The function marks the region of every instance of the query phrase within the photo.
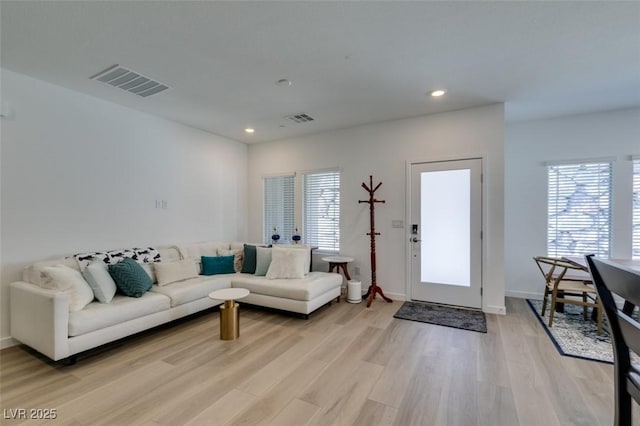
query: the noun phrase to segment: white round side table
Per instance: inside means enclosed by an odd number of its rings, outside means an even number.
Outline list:
[[[334,268],[338,274],[341,268],[347,280],[351,280],[348,270],[347,266],[349,262],[353,262],[355,260],[353,257],[345,256],[327,256],[322,258],[322,260],[329,263],[329,272],[334,272]]]
[[[234,302],[235,300],[243,298],[250,294],[249,289],[239,288],[228,288],[210,292],[208,297],[215,300],[224,300],[224,305],[220,306],[220,340],[234,340],[239,337],[240,324],[239,319],[239,304]]]

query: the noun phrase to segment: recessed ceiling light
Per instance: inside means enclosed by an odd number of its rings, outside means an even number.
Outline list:
[[[437,89],[429,92],[429,95],[432,97],[440,97],[444,95],[447,91],[444,89]]]
[[[284,78],[279,80],[274,83],[278,86],[283,87],[287,87],[291,86],[292,82],[289,80]]]
[[[251,128],[245,128],[245,132],[251,134],[253,134],[255,131],[255,129]]]

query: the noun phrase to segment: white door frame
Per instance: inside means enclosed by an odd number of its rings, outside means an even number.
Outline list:
[[[405,300],[412,300],[412,288],[411,281],[412,275],[411,260],[412,246],[410,240],[411,208],[411,169],[414,164],[478,159],[482,160],[481,202],[482,220],[481,218],[483,237],[481,243],[481,248],[482,252],[481,259],[481,278],[483,291],[482,302],[482,310],[485,311],[486,301],[484,284],[486,283],[488,244],[487,246],[488,236],[488,214],[486,198],[487,194],[486,188],[487,186],[486,172],[489,162],[488,156],[484,153],[480,153],[475,155],[466,155],[435,157],[405,160],[405,186],[406,190],[405,197],[406,204],[405,213]]]

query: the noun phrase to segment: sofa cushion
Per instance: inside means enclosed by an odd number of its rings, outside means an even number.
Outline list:
[[[256,269],[254,274],[257,276],[264,276],[267,274],[272,258],[272,248],[256,247]]]
[[[266,275],[267,279],[275,279],[280,278],[285,279],[304,278],[305,274],[305,268],[308,255],[306,251],[300,249],[280,247],[274,246],[272,250],[272,260],[270,266]]]
[[[170,284],[161,287],[157,286],[153,286],[150,291],[164,295],[171,299],[171,307],[173,307],[194,301],[195,300],[207,297],[209,293],[215,290],[231,287],[230,278],[236,274],[229,275],[218,275],[210,277],[206,277],[202,276],[188,280]]]
[[[228,256],[201,256],[202,270],[202,275],[209,276],[213,275],[226,274],[230,274],[235,273],[234,266],[234,255]]]
[[[93,302],[86,306],[82,311],[69,313],[69,336],[77,336],[118,324],[141,317],[169,309],[170,307],[170,299],[164,295],[148,292],[136,299],[121,295],[116,295],[112,301],[108,304]]]
[[[81,311],[85,306],[92,302],[94,298],[94,294],[89,285],[84,279],[79,271],[64,265],[47,266],[43,270],[43,274],[47,277],[45,280],[45,287],[56,290],[61,290],[69,295],[69,312]]]
[[[197,265],[190,259],[169,262],[158,262],[154,264],[154,268],[159,286],[163,286],[172,283],[194,278],[198,276]]]
[[[82,272],[82,275],[91,288],[97,300],[101,303],[109,303],[115,295],[117,289],[116,284],[108,271],[108,265],[101,260],[95,260],[86,266]]]
[[[334,288],[342,286],[342,275],[324,272],[311,272],[302,279],[274,279],[270,280],[263,277],[243,273],[232,276],[231,286],[237,288],[246,288],[252,293],[297,300],[308,301]]]
[[[119,290],[127,296],[139,298],[150,289],[153,283],[151,278],[137,262],[130,258],[125,258],[124,260],[113,265],[109,265],[108,268],[110,274],[114,280]]]

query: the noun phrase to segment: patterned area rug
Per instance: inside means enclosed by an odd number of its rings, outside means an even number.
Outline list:
[[[484,313],[480,311],[452,307],[422,302],[405,302],[394,316],[396,318],[433,324],[473,331],[487,333],[486,320]]]
[[[589,318],[586,322],[583,318],[582,306],[566,304],[564,313],[554,313],[553,327],[548,327],[549,309],[545,311],[545,316],[541,318],[542,300],[526,300],[561,355],[613,364],[613,351],[610,337],[607,331],[608,326],[605,318],[603,318],[603,335],[597,336],[597,323]]]

